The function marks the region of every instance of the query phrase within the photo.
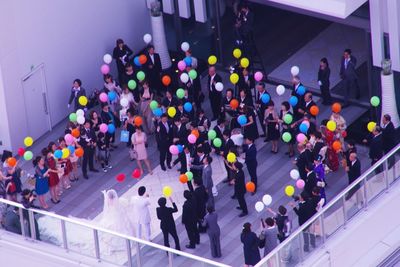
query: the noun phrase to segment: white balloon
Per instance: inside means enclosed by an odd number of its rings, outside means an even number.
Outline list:
[[[269,206],[272,202],[272,197],[269,195],[267,194],[263,196],[262,201],[263,202],[265,206]]]
[[[124,98],[121,98],[120,101],[121,106],[125,108],[128,107],[129,103],[128,99]]]
[[[110,54],[106,54],[103,56],[103,60],[106,64],[110,64],[112,61],[112,56]]]
[[[144,42],[147,44],[149,44],[152,40],[152,36],[150,34],[146,33],[143,37]]]
[[[187,83],[189,81],[189,77],[187,73],[183,73],[180,75],[180,79],[182,83]]]
[[[215,89],[220,92],[224,89],[224,85],[220,82],[217,82],[215,85]]]
[[[290,172],[290,177],[295,180],[297,180],[300,176],[299,171],[296,169],[292,169]]]
[[[83,116],[78,116],[77,119],[78,124],[83,125],[85,122],[85,117]]]
[[[264,208],[264,206],[263,202],[259,201],[255,203],[255,208],[257,212],[261,212]]]
[[[299,71],[299,67],[297,66],[292,66],[291,69],[291,74],[294,76],[298,75],[300,70]]]
[[[77,117],[84,117],[84,111],[82,109],[78,109],[76,112]]]
[[[276,93],[280,96],[284,94],[285,92],[285,87],[282,85],[278,85],[276,88]]]
[[[190,46],[188,42],[183,42],[181,45],[181,47],[182,51],[187,52],[185,51],[189,50]]]

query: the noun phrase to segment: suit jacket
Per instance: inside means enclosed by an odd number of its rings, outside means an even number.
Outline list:
[[[245,153],[245,161],[246,165],[257,165],[257,151],[255,145],[256,144],[252,144],[249,148],[248,146]]]
[[[151,72],[155,74],[159,74],[162,70],[162,67],[160,57],[158,53],[154,53],[153,55],[154,59],[154,62],[152,61],[150,56],[148,52],[146,53],[147,61],[145,67],[148,72]],[[152,68],[149,66],[153,66]]]
[[[84,148],[86,148],[93,144],[97,142],[97,138],[94,130],[90,128],[87,131],[83,126],[80,131],[81,135],[79,139],[79,144]]]
[[[272,98],[271,97],[269,93],[266,90],[260,94],[261,93],[257,92],[256,103],[257,104],[259,105],[258,112],[260,115],[261,113],[263,117],[264,116],[266,108],[267,108]],[[266,94],[270,96],[270,98],[269,96],[270,101],[266,103],[264,103],[261,99],[263,94]]]
[[[312,191],[315,186],[317,185],[317,180],[316,175],[313,171],[307,174],[306,173],[306,178],[305,182],[304,191],[306,191],[310,197],[312,195]]]
[[[205,116],[203,116],[200,120],[199,116],[196,120],[196,125],[199,126],[203,127],[205,123],[209,129],[210,125],[211,127],[211,121]]]
[[[174,123],[173,128],[173,137],[174,139],[177,138],[180,140],[175,143],[177,144],[186,145],[188,141],[187,142],[188,132],[186,128],[182,123],[178,131],[178,125],[177,127]]]
[[[73,87],[71,90],[71,92],[68,103],[70,106],[74,100],[74,105],[75,109],[82,109],[86,107],[81,105],[80,106],[79,99],[82,96],[86,96],[86,92],[84,88],[82,87],[81,86],[79,91],[75,91]]]
[[[196,225],[197,223],[196,208],[195,203],[194,201],[190,199],[185,201],[182,208],[182,224],[187,225]]]
[[[149,198],[144,196],[135,196],[131,198],[131,203],[133,206],[134,214],[136,214],[135,219],[135,223],[146,224],[150,223],[151,219],[149,210],[150,202]]]
[[[247,78],[247,82],[246,83],[245,78],[242,73],[241,75],[240,73],[239,78],[238,86],[242,91],[242,89],[245,90],[247,96],[251,96],[251,89],[255,87],[255,81],[253,77],[249,74]]]
[[[185,85],[185,86],[188,90],[189,96],[195,99],[198,98],[201,91],[201,83],[199,77],[197,77],[197,78],[193,80],[191,78]]]
[[[243,169],[239,169],[237,172],[233,171],[233,179],[235,180],[234,189],[235,195],[243,195],[246,193],[245,182],[245,177]]]
[[[6,213],[5,215],[4,222],[5,220],[4,226],[6,230],[12,232],[16,234],[22,234],[19,215],[15,212],[14,213],[13,208],[9,208]]]
[[[357,79],[356,69],[357,61],[355,57],[354,56],[350,56],[350,59],[348,63],[347,64],[347,68],[346,66],[344,57],[342,57],[341,61],[340,76],[345,80],[353,80]]]
[[[204,185],[200,185],[195,189],[193,193],[194,197],[196,200],[196,210],[197,218],[201,220],[202,219],[203,219],[206,214],[206,206],[208,198],[208,194],[205,189]]]
[[[297,167],[301,178],[304,180],[306,180],[307,176],[307,173],[305,169],[309,161],[308,157],[307,156],[307,150],[305,150],[297,157],[296,164]]]
[[[167,122],[168,126],[168,131],[166,128],[162,122],[163,121],[159,121],[157,128],[156,138],[157,142],[159,148],[168,149],[172,142],[172,126],[171,124]]]
[[[329,88],[330,86],[330,79],[329,81],[330,75],[330,68],[328,67],[327,66],[324,70],[320,69],[319,68],[318,75],[318,81],[319,81],[323,84],[320,86],[323,86]]]
[[[123,47],[121,50],[117,45],[113,50],[113,57],[116,61],[117,65],[119,71],[124,71],[124,69],[125,63],[120,60],[123,56],[126,56],[125,60],[123,61],[128,62],[129,62],[129,58],[133,53],[131,49],[126,45],[123,45]]]
[[[218,224],[218,217],[217,213],[213,212],[214,213],[208,213],[204,218],[204,223],[203,225],[207,227],[207,232],[209,235],[220,234],[220,228]]]
[[[198,168],[198,166],[202,166],[203,167],[202,159],[208,155],[204,154],[201,158],[196,153],[193,159],[192,165],[190,170],[191,170],[194,176],[199,178],[203,176],[202,175],[203,168]],[[194,167],[195,166],[197,167]]]
[[[223,144],[221,145],[223,145],[222,149],[224,153],[224,157],[226,157],[230,151],[231,152],[232,152],[234,147],[235,147],[235,145],[232,139],[230,138],[227,140],[223,140]]]
[[[394,148],[397,142],[396,139],[396,131],[392,122],[389,122],[384,129],[382,126],[382,135],[383,149],[385,153],[387,153],[393,148]]]
[[[178,104],[178,101],[173,95],[171,99],[169,99],[166,97],[164,97],[161,104],[166,108],[174,106],[175,108]]]
[[[320,151],[325,145],[323,142],[316,142],[312,151],[313,159],[317,159],[319,155]]]
[[[293,209],[298,216],[298,220],[299,226],[300,226],[306,222],[306,221],[312,217],[313,212],[312,203],[309,201],[305,201],[299,203],[298,207],[293,208]]]
[[[348,173],[349,183],[351,183],[355,181],[361,174],[361,165],[359,160],[357,159],[353,165],[351,163],[348,165],[349,169]]]
[[[195,169],[202,169],[202,181],[205,188],[210,194],[213,186],[212,173],[212,169],[210,165],[204,168],[204,165],[192,165],[192,168]]]
[[[220,75],[219,74],[215,74],[213,81],[213,83],[210,87],[211,81],[211,77],[212,76],[208,75],[207,84],[207,88],[210,93],[215,94],[221,96],[221,92],[220,92],[215,89],[215,84],[219,82],[222,82],[222,79]]]
[[[180,169],[180,173],[183,174],[187,172],[188,171],[187,166],[187,164],[186,155],[184,151],[180,153],[179,152],[178,158],[174,160],[173,165],[176,165],[179,161],[181,166]]]
[[[307,104],[307,103],[304,102],[304,106],[302,108],[306,113],[311,115],[313,117],[315,118],[316,117],[312,115],[311,114],[310,111],[311,107],[316,105],[316,104],[312,99],[311,102]]]
[[[371,160],[378,160],[382,157],[383,153],[382,134],[378,134],[380,135],[375,136],[371,139],[369,143],[370,147],[369,152],[369,156]]]
[[[176,228],[175,223],[173,216],[173,213],[175,213],[179,210],[178,209],[175,203],[172,203],[173,207],[174,208],[166,207],[157,207],[156,209],[157,217],[160,221],[160,228],[163,230],[167,230],[174,229]]]

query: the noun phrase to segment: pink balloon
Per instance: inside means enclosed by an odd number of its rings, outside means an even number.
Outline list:
[[[74,137],[70,134],[66,134],[64,137],[64,139],[67,145],[69,145],[73,144],[74,140]]]
[[[254,79],[258,82],[262,80],[263,78],[263,74],[262,73],[258,71],[258,73],[257,71],[254,75]]]
[[[305,185],[305,184],[304,180],[300,179],[299,178],[296,182],[296,187],[299,189],[303,189]]]
[[[296,138],[297,142],[300,143],[304,143],[306,139],[306,137],[303,133],[299,133]]]
[[[108,131],[108,127],[107,124],[103,123],[98,127],[100,128],[100,132],[105,133]]]
[[[110,72],[110,68],[109,65],[105,64],[104,63],[101,67],[101,73],[104,75],[108,74]]]
[[[169,150],[172,155],[176,155],[179,154],[179,150],[177,146],[175,145],[171,145],[169,148]]]
[[[103,103],[108,101],[108,97],[106,93],[105,94],[104,92],[100,94],[99,98],[102,103],[103,101]]]
[[[196,143],[197,138],[196,137],[194,134],[190,134],[188,137],[188,139],[189,143],[193,144]]]
[[[184,71],[186,67],[186,65],[184,61],[182,60],[180,61],[179,61],[177,65],[179,70],[182,71]]]

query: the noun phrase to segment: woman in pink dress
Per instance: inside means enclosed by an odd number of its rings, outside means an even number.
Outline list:
[[[143,174],[142,161],[142,159],[145,163],[149,173],[152,175],[152,170],[147,155],[147,147],[146,149],[147,138],[141,127],[136,127],[136,132],[132,135],[131,140],[133,147],[137,154],[137,158],[136,158],[139,169],[141,173],[142,174]]]

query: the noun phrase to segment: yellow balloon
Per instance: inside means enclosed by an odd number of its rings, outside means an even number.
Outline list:
[[[242,53],[240,49],[237,48],[233,50],[233,56],[238,59],[239,58],[241,57]]]
[[[217,57],[215,55],[211,55],[210,57],[209,55],[208,61],[209,65],[215,65],[217,62]]]
[[[163,195],[166,197],[170,197],[172,194],[172,188],[169,186],[164,186],[163,191]]]
[[[326,127],[327,127],[328,130],[332,131],[332,132],[336,130],[336,122],[332,120],[329,120]]]
[[[168,111],[168,115],[172,118],[176,115],[176,108],[174,107],[169,107],[167,113]]]
[[[371,121],[371,122],[368,123],[367,128],[369,132],[372,132],[376,126],[376,123]]]
[[[88,100],[86,96],[80,96],[78,100],[79,104],[83,106],[86,106],[88,102]]]
[[[295,191],[294,187],[290,185],[286,186],[285,190],[285,194],[290,197],[293,196],[293,195]]]
[[[236,155],[234,153],[230,152],[229,152],[227,156],[227,161],[230,163],[232,163],[236,161]]]
[[[232,84],[236,84],[239,80],[239,77],[237,73],[232,73],[230,76],[230,80]]]
[[[249,60],[247,58],[243,58],[240,60],[240,64],[243,68],[247,68],[249,65]]]
[[[62,151],[62,157],[63,159],[67,158],[70,154],[70,152],[68,148],[63,148]]]
[[[24,144],[26,147],[30,147],[33,143],[33,141],[32,137],[29,136],[24,139]]]

